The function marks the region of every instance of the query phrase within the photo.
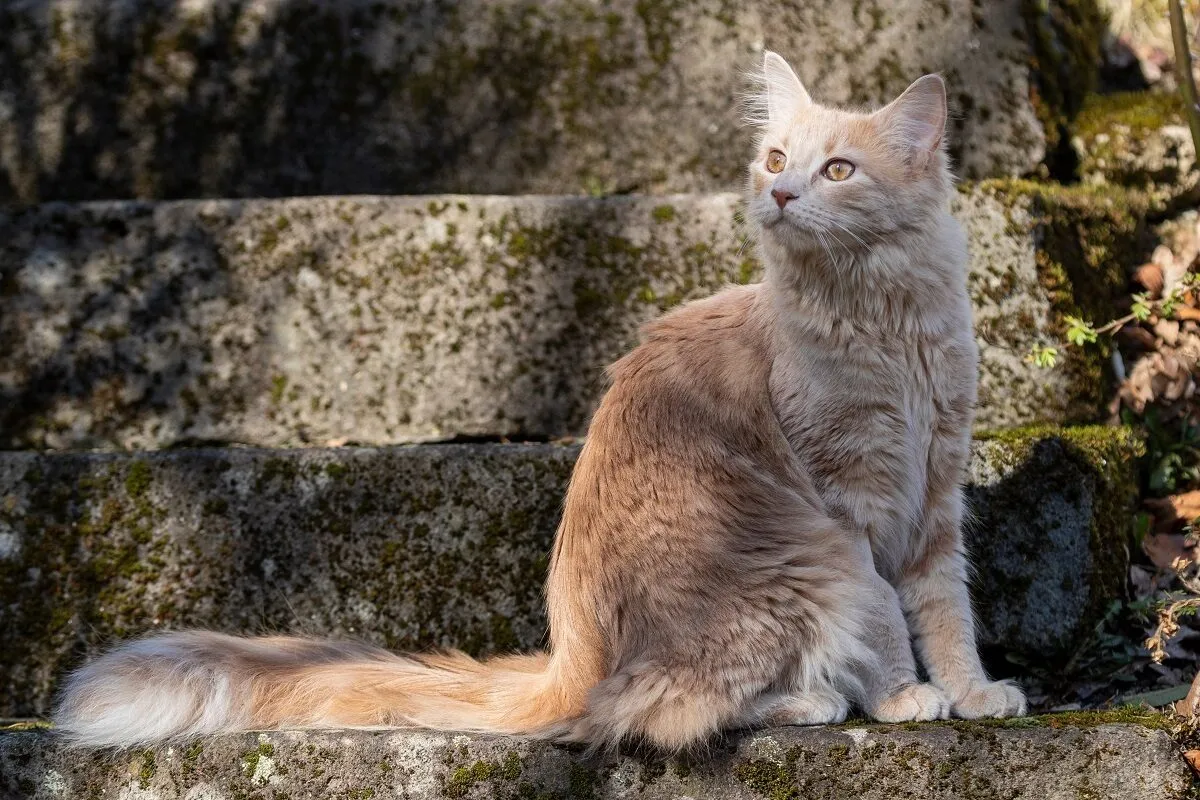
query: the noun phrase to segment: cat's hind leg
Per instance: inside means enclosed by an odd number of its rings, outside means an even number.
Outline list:
[[[591,743],[594,749],[612,749],[624,741],[642,742],[666,752],[679,751],[704,741],[721,730],[742,726],[747,701],[725,684],[718,669],[707,673],[703,669],[669,668],[649,659],[639,660],[625,666],[593,688],[589,695],[587,714],[577,723],[572,739]]]
[[[754,726],[813,725],[837,724],[845,721],[849,713],[850,703],[845,695],[830,688],[777,698],[767,701],[751,722]]]

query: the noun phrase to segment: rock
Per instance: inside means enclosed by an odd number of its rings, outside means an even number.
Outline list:
[[[63,672],[112,641],[150,630],[198,626],[236,632],[288,631],[362,638],[395,650],[454,645],[475,653],[542,647],[545,627],[541,590],[562,499],[578,445],[476,445],[271,451],[241,448],[172,451],[137,455],[0,453],[0,717],[46,713],[54,687]],[[968,534],[978,577],[981,642],[1000,651],[1031,654],[1050,666],[1076,648],[1111,599],[1123,596],[1128,557],[1124,549],[1135,481],[1132,463],[1141,448],[1125,430],[1090,428],[1012,433],[976,443],[970,497],[979,522]]]
[[[759,268],[732,195],[598,198],[545,197],[314,198],[273,201],[53,204],[0,215],[0,447],[151,449],[188,443],[231,442],[270,446],[348,442],[374,445],[469,436],[540,438],[582,434],[603,386],[603,368],[636,344],[638,326],[678,303],[757,277]],[[973,259],[970,279],[982,356],[980,426],[1093,421],[1108,398],[1103,348],[1064,351],[1061,367],[1043,371],[1023,359],[1034,343],[1061,340],[1064,312],[1111,319],[1132,267],[1141,263],[1145,209],[1126,196],[1008,181],[963,187],[954,209],[969,231]]]
[[[661,760],[625,756],[598,765],[565,748],[522,739],[415,731],[289,731],[224,735],[133,751],[70,751],[46,732],[0,733],[0,797],[73,800],[106,796],[154,800],[239,797],[439,800],[443,798],[625,798],[634,793],[647,800],[689,797],[736,799],[819,797],[888,800],[899,797],[957,800],[970,797],[1036,798],[1040,800],[1175,800],[1190,786],[1190,775],[1158,716],[1140,717],[1154,727],[1128,722],[1110,722],[1102,715],[1065,715],[988,723],[926,723],[903,726],[847,725],[825,728],[780,728],[735,736],[712,745],[702,756]]]
[[[1142,189],[1168,200],[1195,196],[1200,180],[1197,176],[1195,147],[1184,112],[1183,101],[1177,92],[1132,92],[1090,97],[1075,122],[1072,144],[1079,159],[1079,174],[1085,182],[1100,185],[1112,184]]]
[[[1057,90],[1060,53],[1089,52],[1093,71],[1099,60],[1087,26],[1041,24],[1057,16],[1021,0],[946,0],[932,7],[920,0],[796,3],[785,0],[673,0],[669,2],[558,0],[358,0],[329,4],[289,0],[193,0],[187,3],[23,0],[0,11],[0,203],[125,198],[231,197],[382,193],[570,193],[726,190],[740,186],[751,134],[739,122],[738,97],[766,45],[791,58],[818,98],[835,104],[889,101],[923,72],[941,71],[951,87],[956,158],[968,178],[1026,174],[1044,154],[1043,122],[1062,115],[1060,91],[1031,92],[1031,62]]]
[[[1125,596],[1128,570],[1128,529],[1139,491],[1135,459],[1144,451],[1132,432],[1098,427],[1070,429],[1030,429],[992,433],[976,439],[967,496],[976,518],[969,524],[967,541],[975,563],[973,597],[983,644],[1034,657],[1040,665],[1071,656],[1071,649],[1083,643],[1091,625],[1103,618],[1111,604]]]

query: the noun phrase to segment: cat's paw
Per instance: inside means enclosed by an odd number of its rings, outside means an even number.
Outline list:
[[[849,712],[849,703],[843,695],[832,693],[810,693],[790,698],[771,715],[771,725],[824,725],[844,722]]]
[[[908,684],[884,699],[877,701],[869,711],[871,717],[882,722],[892,723],[914,721],[927,721],[937,719],[945,719],[949,717],[951,705],[944,693],[934,685],[927,683]]]
[[[952,711],[955,716],[965,719],[994,718],[1021,716],[1026,715],[1027,707],[1025,696],[1020,688],[1008,681],[978,683],[971,687],[964,696],[953,703]]]

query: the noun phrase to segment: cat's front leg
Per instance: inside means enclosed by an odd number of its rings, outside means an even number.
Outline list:
[[[951,700],[953,715],[967,719],[1025,715],[1027,706],[1023,691],[1008,681],[990,681],[979,658],[967,582],[967,568],[961,536],[961,526],[963,502],[961,489],[956,487],[928,511],[922,550],[909,564],[897,585],[900,601],[909,619],[921,659],[933,683],[941,688]]]
[[[950,713],[950,701],[940,687],[919,681],[909,635],[898,597],[892,586],[872,569],[869,576],[871,612],[868,622],[869,641],[875,657],[874,663],[866,665],[862,677],[864,695],[864,709],[871,718],[884,722],[924,721],[947,718]]]

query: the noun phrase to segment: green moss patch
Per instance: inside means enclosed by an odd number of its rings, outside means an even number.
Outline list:
[[[1092,94],[1087,97],[1073,125],[1073,134],[1089,139],[1101,134],[1110,134],[1115,126],[1123,126],[1134,136],[1144,135],[1169,124],[1186,124],[1182,97],[1177,92],[1154,92],[1143,91],[1115,93],[1104,95]]]
[[[1182,98],[1175,92],[1136,92],[1090,97],[1075,124],[1074,143],[1080,161],[1079,172],[1086,182],[1139,188],[1171,201],[1195,190],[1196,180],[1190,173],[1194,168],[1194,145],[1187,129]]]

